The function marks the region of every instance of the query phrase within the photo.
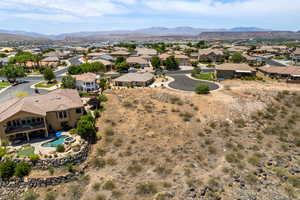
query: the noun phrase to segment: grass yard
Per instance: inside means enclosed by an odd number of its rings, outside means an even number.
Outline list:
[[[49,83],[45,82],[41,82],[37,84],[36,83],[35,87],[40,88],[50,88],[56,85],[56,83]]]
[[[17,155],[21,157],[28,157],[34,154],[34,152],[35,148],[31,146],[26,146],[21,149],[22,150],[17,151]]]
[[[214,81],[214,78],[213,73],[204,73],[206,74],[201,74],[194,76],[196,78],[202,80]]]
[[[11,85],[9,82],[0,82],[0,90],[7,87]]]

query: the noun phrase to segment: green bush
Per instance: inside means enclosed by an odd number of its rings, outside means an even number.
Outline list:
[[[24,195],[24,200],[37,200],[39,196],[38,194],[31,190],[27,191]]]
[[[156,188],[155,184],[151,183],[141,183],[136,186],[137,192],[138,194],[143,195],[152,195],[156,193],[157,193],[157,186]]]
[[[198,94],[208,94],[210,90],[209,91],[209,86],[205,85],[199,85],[195,88],[195,92]]]
[[[33,154],[29,157],[30,161],[34,162],[40,159],[39,155],[37,154]]]
[[[9,178],[13,176],[15,172],[15,168],[16,166],[15,162],[11,161],[12,160],[8,160],[6,161],[1,163],[0,166],[0,178]]]
[[[4,148],[0,148],[0,158],[4,156],[6,153],[6,149]]]
[[[21,162],[17,164],[15,168],[15,176],[19,177],[23,177],[29,175],[29,174],[31,170],[31,168],[28,163],[24,162]]]
[[[65,148],[63,144],[59,144],[56,148],[56,151],[59,152],[64,152],[65,150]]]

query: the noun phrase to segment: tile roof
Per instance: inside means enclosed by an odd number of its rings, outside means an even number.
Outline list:
[[[151,73],[147,73],[149,72],[143,73],[137,72],[135,73],[128,73],[124,75],[120,76],[120,77],[115,79],[116,82],[145,82],[150,80],[154,78],[154,75]]]
[[[81,107],[84,105],[82,103],[78,93],[76,90],[66,89],[60,89],[43,95],[36,95],[18,98],[14,98],[5,102],[0,105],[0,122],[5,120],[20,112],[25,112],[34,114],[42,116],[46,116],[47,112],[64,110]]]
[[[218,65],[217,64],[215,68],[218,70],[234,70],[249,71],[256,71],[255,69],[251,67],[247,64],[243,64],[242,62],[242,64],[228,63],[223,63],[225,64]]]
[[[73,75],[73,77],[77,80],[85,82],[93,82],[97,79],[97,75],[93,73],[89,73],[91,72],[77,75]]]

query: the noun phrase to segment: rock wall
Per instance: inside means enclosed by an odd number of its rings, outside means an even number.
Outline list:
[[[84,143],[84,144],[79,151],[74,154],[61,158],[56,158],[42,159],[35,161],[34,162],[27,159],[12,159],[16,162],[20,162],[25,161],[31,164],[32,169],[36,169],[45,170],[50,168],[48,167],[53,167],[57,168],[59,167],[63,167],[67,164],[71,163],[72,164],[79,164],[84,162],[87,158],[90,150],[90,146],[88,143]]]

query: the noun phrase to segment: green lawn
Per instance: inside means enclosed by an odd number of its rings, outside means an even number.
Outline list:
[[[11,85],[9,82],[0,82],[0,89],[2,89]]]
[[[50,88],[56,85],[56,83],[52,84],[53,83],[49,84],[45,82],[42,82],[37,84],[36,83],[35,87],[40,88]]]
[[[194,76],[196,78],[202,80],[214,81],[213,73],[203,73],[205,74],[201,74]]]
[[[21,157],[28,157],[34,154],[34,152],[35,148],[31,146],[25,146],[27,147],[23,147],[21,150],[17,151],[17,155]]]

